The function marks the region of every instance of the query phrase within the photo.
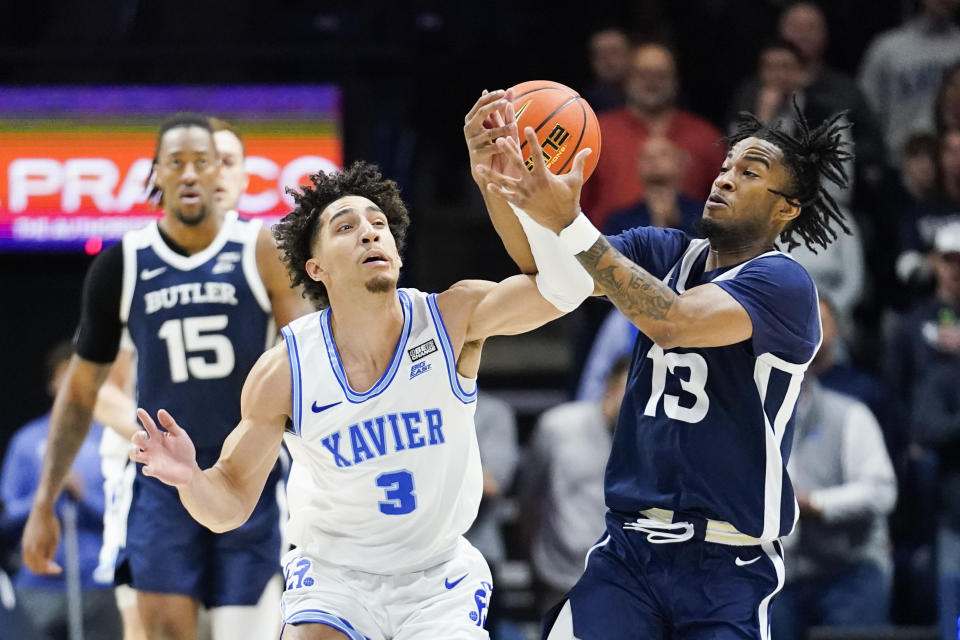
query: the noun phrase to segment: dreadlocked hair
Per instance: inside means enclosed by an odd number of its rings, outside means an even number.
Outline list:
[[[402,255],[410,219],[406,207],[400,197],[398,186],[394,181],[383,178],[378,167],[373,164],[357,161],[343,171],[325,173],[321,171],[308,177],[311,185],[302,186],[298,191],[287,187],[286,191],[294,200],[296,207],[273,226],[272,231],[286,267],[291,277],[293,287],[303,286],[304,295],[310,298],[319,310],[330,305],[325,285],[310,278],[306,271],[306,263],[313,255],[313,248],[318,229],[318,222],[322,212],[333,202],[345,196],[360,196],[368,199],[378,206],[386,216],[389,229],[395,241],[398,252]]]
[[[789,204],[800,207],[800,214],[788,223],[778,237],[791,250],[802,243],[816,254],[815,244],[823,248],[838,237],[834,224],[847,234],[851,233],[836,202],[823,185],[823,178],[845,189],[849,182],[843,163],[854,158],[848,141],[843,138],[843,131],[853,126],[846,118],[848,111],[835,113],[812,130],[800,110],[795,95],[793,101],[796,135],[792,135],[782,130],[779,122],[772,127],[763,123],[752,113],[742,111],[735,132],[726,140],[732,146],[749,137],[756,137],[774,144],[783,152],[783,161],[791,177],[791,185],[787,191],[769,190],[785,198]]]
[[[159,160],[159,152],[163,137],[168,131],[179,128],[197,127],[208,131],[212,137],[213,131],[209,117],[191,112],[178,112],[162,122],[158,133],[155,151],[150,170],[145,183],[145,187],[148,191],[148,200],[156,205],[162,205],[162,190],[155,182],[156,170]]]

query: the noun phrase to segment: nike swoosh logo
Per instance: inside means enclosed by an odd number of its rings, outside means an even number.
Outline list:
[[[468,572],[458,579],[452,582],[449,581],[449,579],[445,579],[445,587],[449,590],[455,587],[467,577],[469,574]]]
[[[167,267],[161,267],[153,269],[143,269],[141,272],[141,279],[145,281],[152,279],[157,276],[158,276],[167,270]]]
[[[746,566],[754,563],[758,561],[763,556],[758,556],[750,560],[743,560],[739,557],[736,557],[735,564],[740,567]]]
[[[341,404],[342,401],[335,402],[328,405],[318,406],[315,400],[311,407],[311,408],[314,413],[320,413],[337,405]]]
[[[532,102],[532,99],[530,99],[520,107],[520,109],[515,112],[515,120],[518,121],[523,113],[529,106]]]

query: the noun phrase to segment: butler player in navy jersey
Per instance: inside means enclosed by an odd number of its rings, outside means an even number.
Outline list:
[[[797,398],[804,373],[821,340],[816,289],[805,269],[775,246],[777,239],[791,247],[800,241],[825,248],[843,225],[841,214],[821,183],[826,179],[846,187],[843,163],[851,157],[843,141],[844,118],[840,113],[812,130],[798,112],[794,135],[767,126],[745,113],[705,206],[699,229],[706,238],[698,241],[672,229],[636,228],[606,239],[578,209],[584,150],[569,175],[553,176],[537,153],[533,171],[525,171],[515,138],[501,137],[481,155],[471,147],[477,177],[499,232],[524,270],[556,271],[574,256],[586,273],[569,277],[564,291],[554,292],[570,308],[591,293],[604,294],[640,329],[606,474],[606,532],[587,556],[585,574],[545,623],[544,639],[580,640],[769,638],[769,606],[784,580],[783,553],[779,538],[790,533],[797,516],[796,502],[786,469]],[[531,149],[537,144],[532,128],[523,132]]]
[[[271,235],[256,221],[247,221],[214,206],[221,163],[208,118],[193,114],[178,114],[160,126],[154,164],[154,193],[164,209],[161,220],[131,233],[93,262],[86,279],[75,353],[66,380],[55,402],[41,483],[23,537],[23,560],[36,572],[59,572],[52,560],[60,532],[52,507],[71,462],[88,429],[96,396],[117,353],[122,329],[127,328],[138,353],[137,396],[140,406],[179,408],[181,414],[192,416],[199,458],[215,461],[228,431],[237,421],[241,385],[254,362],[276,338],[276,329],[310,309],[299,290],[292,288]],[[127,525],[127,544],[117,565],[118,580],[130,582],[138,594],[138,609],[149,639],[194,639],[198,605],[232,608],[241,626],[222,637],[274,637],[277,621],[244,614],[262,597],[268,581],[277,573],[280,547],[276,493],[266,490],[247,526],[226,535],[217,535],[195,523],[181,506],[175,491],[155,480],[137,474]],[[270,483],[279,479],[279,469],[272,469]]]

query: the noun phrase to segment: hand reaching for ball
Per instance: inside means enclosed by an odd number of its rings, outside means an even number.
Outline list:
[[[488,190],[526,212],[534,220],[541,225],[558,233],[573,221],[580,212],[579,200],[584,178],[584,169],[591,149],[582,149],[574,156],[571,170],[561,175],[554,174],[548,168],[541,154],[533,153],[532,170],[526,170],[519,145],[511,138],[499,138],[496,144],[510,163],[513,175],[498,172],[482,165],[474,168],[486,182]],[[531,126],[524,129],[524,139],[531,148],[535,148],[538,142],[536,133]]]
[[[484,166],[504,175],[512,175],[512,165],[496,144],[496,140],[503,137],[517,139],[518,134],[511,92],[502,90],[490,92],[485,90],[465,117],[464,135],[470,157],[471,171],[474,179],[481,188],[485,188],[486,180],[477,172],[476,167]]]

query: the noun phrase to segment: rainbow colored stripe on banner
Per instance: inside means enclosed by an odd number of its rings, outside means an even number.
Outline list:
[[[338,90],[332,86],[296,87],[123,87],[22,89],[0,88],[0,250],[86,250],[92,253],[117,240],[125,232],[159,216],[159,211],[147,202],[145,187],[160,121],[179,110],[197,111],[226,119],[242,133],[251,183],[239,202],[240,215],[279,218],[292,204],[284,188],[304,183],[309,173],[342,167],[343,150],[340,134],[340,103]]]

